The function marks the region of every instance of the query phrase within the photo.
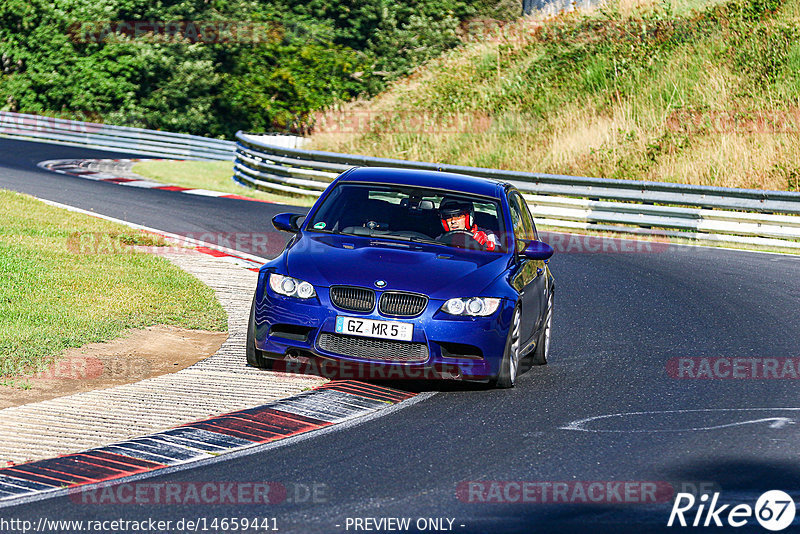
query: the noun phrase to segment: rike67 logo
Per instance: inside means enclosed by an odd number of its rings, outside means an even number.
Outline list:
[[[745,525],[754,517],[763,528],[772,531],[780,531],[792,524],[796,514],[795,504],[791,496],[781,490],[771,490],[762,494],[757,500],[753,508],[748,504],[738,504],[734,506],[730,504],[717,505],[720,493],[714,493],[709,503],[709,495],[704,494],[697,498],[689,493],[677,493],[667,525],[668,526],[694,527],[725,526],[740,527]]]

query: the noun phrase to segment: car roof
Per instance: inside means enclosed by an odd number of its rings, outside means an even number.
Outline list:
[[[499,198],[505,183],[496,180],[447,172],[409,169],[374,167],[358,167],[341,176],[340,180],[344,182],[368,182],[425,187]]]

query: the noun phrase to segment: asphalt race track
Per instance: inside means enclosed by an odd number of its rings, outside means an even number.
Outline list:
[[[40,169],[35,165],[42,160],[69,158],[148,158],[137,155],[5,139],[0,140],[0,187],[17,191],[142,225],[181,235],[199,236],[207,232],[226,233],[249,232],[268,233],[285,244],[286,237],[272,228],[271,219],[274,214],[286,211],[285,207],[267,203],[188,195],[160,190],[148,190],[62,175]],[[302,213],[307,208],[293,208]]]
[[[86,504],[76,494],[0,510],[3,518],[166,520],[256,517],[273,517],[280,532],[365,532],[369,522],[356,529],[355,518],[410,518],[413,530],[468,532],[640,532],[697,529],[666,526],[675,492],[704,487],[720,493],[720,502],[754,506],[758,495],[773,488],[800,495],[800,398],[797,384],[784,370],[781,378],[679,379],[677,357],[729,364],[735,358],[777,358],[781,366],[800,357],[800,262],[796,257],[674,245],[647,252],[603,253],[557,253],[550,262],[556,281],[556,304],[550,365],[530,369],[512,390],[495,391],[473,386],[392,382],[394,387],[438,392],[430,398],[372,420],[258,452],[196,468],[151,477],[139,483],[276,481],[287,487],[287,500],[275,505],[231,504]],[[0,140],[0,186],[175,233],[204,231],[269,232],[271,215],[286,208],[275,205],[130,188],[49,173],[35,167],[41,159],[126,156],[77,148]],[[517,482],[541,489],[535,502],[520,502]],[[580,496],[593,482],[598,503]],[[446,518],[436,530],[419,518]],[[752,516],[743,531],[764,531]],[[372,531],[390,531],[388,522]],[[727,368],[718,364],[717,376]]]

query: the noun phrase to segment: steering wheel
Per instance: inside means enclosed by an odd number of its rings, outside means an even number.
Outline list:
[[[436,241],[443,241],[447,238],[451,238],[448,240],[452,241],[452,237],[458,234],[464,234],[469,235],[471,238],[473,235],[471,231],[464,229],[459,229],[455,230],[451,230],[444,233],[435,238]]]
[[[388,224],[378,222],[373,220],[369,220],[363,224],[363,228],[364,227],[370,230],[377,230],[386,229],[387,225]]]

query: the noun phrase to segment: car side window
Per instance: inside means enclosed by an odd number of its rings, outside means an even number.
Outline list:
[[[522,220],[522,225],[525,230],[527,236],[526,239],[534,240],[538,240],[538,234],[532,216],[525,200],[519,193],[515,191],[511,194],[515,198],[518,205]]]
[[[525,248],[526,244],[524,240],[529,239],[527,230],[524,225],[524,217],[519,205],[519,202],[513,192],[508,198],[515,241],[515,245],[517,252],[521,252]]]

